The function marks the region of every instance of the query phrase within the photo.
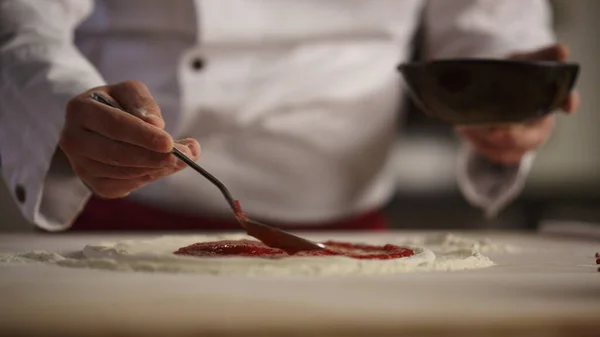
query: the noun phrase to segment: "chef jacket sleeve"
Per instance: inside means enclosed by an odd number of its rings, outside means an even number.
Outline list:
[[[0,0],[0,154],[2,175],[24,217],[39,227],[51,231],[58,231],[69,227],[92,194],[72,171],[64,155],[56,149],[64,122],[65,107],[69,99],[93,87],[104,85],[104,81],[98,72],[79,52],[73,42],[75,29],[93,10],[93,0]]]
[[[428,59],[471,57],[503,58],[514,52],[530,51],[555,43],[552,25],[551,8],[549,2],[542,0],[428,0],[424,10],[425,54]],[[520,164],[515,166],[504,166],[491,163],[481,156],[468,144],[464,144],[458,160],[457,178],[459,187],[468,201],[472,204],[483,209],[488,216],[494,216],[519,194],[533,162],[534,153],[527,154]]]

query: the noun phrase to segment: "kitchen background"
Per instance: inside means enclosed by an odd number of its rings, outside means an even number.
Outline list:
[[[467,204],[457,189],[454,170],[459,141],[449,127],[430,120],[413,107],[409,107],[410,112],[401,122],[392,168],[397,174],[397,195],[386,209],[395,228],[441,229],[450,228],[481,228],[500,229],[535,228],[550,222],[564,220],[600,223],[600,117],[600,39],[597,35],[600,30],[600,0],[554,0],[555,23],[560,41],[568,44],[571,49],[571,59],[580,63],[582,70],[576,86],[583,99],[579,110],[575,116],[558,116],[557,124],[553,137],[539,152],[532,172],[528,179],[524,192],[495,219],[486,219],[480,211]],[[33,228],[23,220],[11,197],[11,193],[0,177],[0,230],[29,230]]]
[[[432,121],[411,106],[408,115],[402,122],[403,131],[398,140],[396,162],[398,193],[388,210],[396,227],[423,228],[534,228],[546,223],[568,220],[586,223],[593,222],[600,223],[600,124],[600,43],[597,34],[600,30],[600,0],[556,0],[551,2],[554,7],[556,29],[559,41],[567,44],[571,50],[571,60],[580,63],[581,69],[576,88],[582,96],[582,103],[576,115],[572,116],[559,115],[553,136],[539,152],[523,193],[495,219],[485,219],[480,211],[468,205],[456,187],[454,169],[459,143],[452,131],[446,126]]]

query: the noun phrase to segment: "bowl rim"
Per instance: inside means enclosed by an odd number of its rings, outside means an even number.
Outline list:
[[[471,65],[480,64],[514,65],[521,66],[530,66],[546,68],[574,68],[578,69],[581,65],[577,62],[565,62],[546,60],[522,60],[504,59],[482,58],[449,58],[445,59],[440,59],[428,61],[414,61],[404,62],[398,65],[398,69],[402,71],[402,68],[425,67],[438,64],[454,64],[459,63]]]

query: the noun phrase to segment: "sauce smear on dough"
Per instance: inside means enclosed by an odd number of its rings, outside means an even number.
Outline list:
[[[255,257],[275,259],[293,256],[315,257],[326,256],[345,256],[357,259],[366,259],[381,260],[402,258],[411,256],[415,254],[413,250],[389,244],[381,246],[332,241],[328,241],[324,242],[328,249],[313,251],[302,251],[294,254],[290,254],[280,249],[270,247],[258,241],[248,240],[224,240],[222,241],[206,242],[196,243],[179,249],[173,254],[203,257],[221,257],[230,256]]]

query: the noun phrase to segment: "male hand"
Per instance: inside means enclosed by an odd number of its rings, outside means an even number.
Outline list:
[[[471,142],[477,151],[491,161],[496,163],[508,165],[518,164],[526,153],[535,149],[544,144],[551,134],[554,124],[554,116],[549,115],[544,118],[525,124],[505,126],[475,126],[457,127],[458,133],[464,138]],[[564,62],[568,57],[568,50],[564,45],[559,44],[528,53],[512,54],[508,59],[525,60],[548,60]],[[570,114],[577,110],[579,103],[579,97],[576,92],[571,92],[567,99],[560,105],[563,111]]]
[[[200,146],[195,139],[185,139],[175,142],[169,134],[164,131],[164,123],[160,109],[144,84],[137,81],[128,81],[122,83],[95,88],[70,99],[66,111],[66,122],[58,145],[69,160],[74,171],[79,177],[96,195],[106,198],[119,198],[146,184],[181,170],[186,165],[169,153],[174,146],[194,160],[199,158]],[[134,116],[91,99],[91,92],[97,92]]]

